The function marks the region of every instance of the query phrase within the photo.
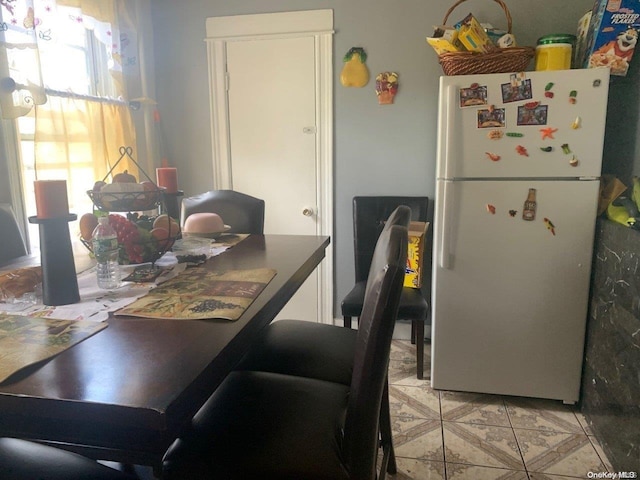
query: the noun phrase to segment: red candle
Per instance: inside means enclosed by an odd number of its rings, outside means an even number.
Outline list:
[[[167,193],[175,193],[178,191],[177,182],[177,169],[172,167],[163,167],[156,169],[157,179],[157,184],[161,187],[165,187]]]
[[[69,210],[66,180],[35,180],[34,184],[37,218],[43,219],[61,217],[69,216]]]

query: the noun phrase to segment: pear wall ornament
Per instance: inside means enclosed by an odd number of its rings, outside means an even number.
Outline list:
[[[393,104],[395,95],[396,95],[398,88],[398,74],[395,72],[381,72],[376,77],[376,85],[375,85],[378,102],[381,105]]]
[[[352,47],[345,55],[343,59],[344,65],[340,77],[341,84],[346,87],[364,87],[369,81],[369,71],[366,64],[367,55],[363,48],[359,47]]]

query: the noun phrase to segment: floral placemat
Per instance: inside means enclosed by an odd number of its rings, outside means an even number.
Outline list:
[[[234,270],[218,272],[210,271],[203,268],[194,268],[187,270],[175,278],[168,281],[154,289],[128,306],[116,311],[115,315],[139,316],[149,318],[180,319],[210,319],[215,318],[231,320],[237,320],[277,273],[275,269],[264,269]]]
[[[0,314],[0,382],[3,382],[13,374],[30,365],[50,358],[97,333],[107,327],[107,323],[87,321],[65,320],[4,314]]]

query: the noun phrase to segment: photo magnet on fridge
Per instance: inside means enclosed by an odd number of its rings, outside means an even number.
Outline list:
[[[546,125],[548,116],[548,105],[538,105],[533,108],[528,107],[526,104],[518,107],[517,120],[517,125]]]
[[[490,108],[486,109],[479,109],[477,112],[477,124],[478,128],[488,128],[505,127],[505,117],[506,117],[504,108]]]
[[[460,102],[460,108],[480,105],[487,105],[487,87],[476,84],[472,84],[469,88],[461,88],[459,92]]]
[[[514,83],[507,83],[501,84],[501,88],[503,103],[506,103],[531,99],[532,97],[532,93],[531,80],[527,79],[514,85]]]

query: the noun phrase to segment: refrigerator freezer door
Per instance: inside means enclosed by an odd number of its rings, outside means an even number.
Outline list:
[[[572,403],[578,400],[588,302],[590,272],[599,182],[595,181],[437,181],[436,203],[445,206],[436,212],[434,236],[432,351],[432,386],[438,389],[513,395],[557,399]],[[523,206],[530,190],[535,189],[537,206],[534,221],[523,221]]]
[[[526,72],[517,87],[512,86],[510,74],[440,77],[438,159],[437,178],[596,177],[600,175],[609,80],[609,69],[594,69],[541,72]]]

